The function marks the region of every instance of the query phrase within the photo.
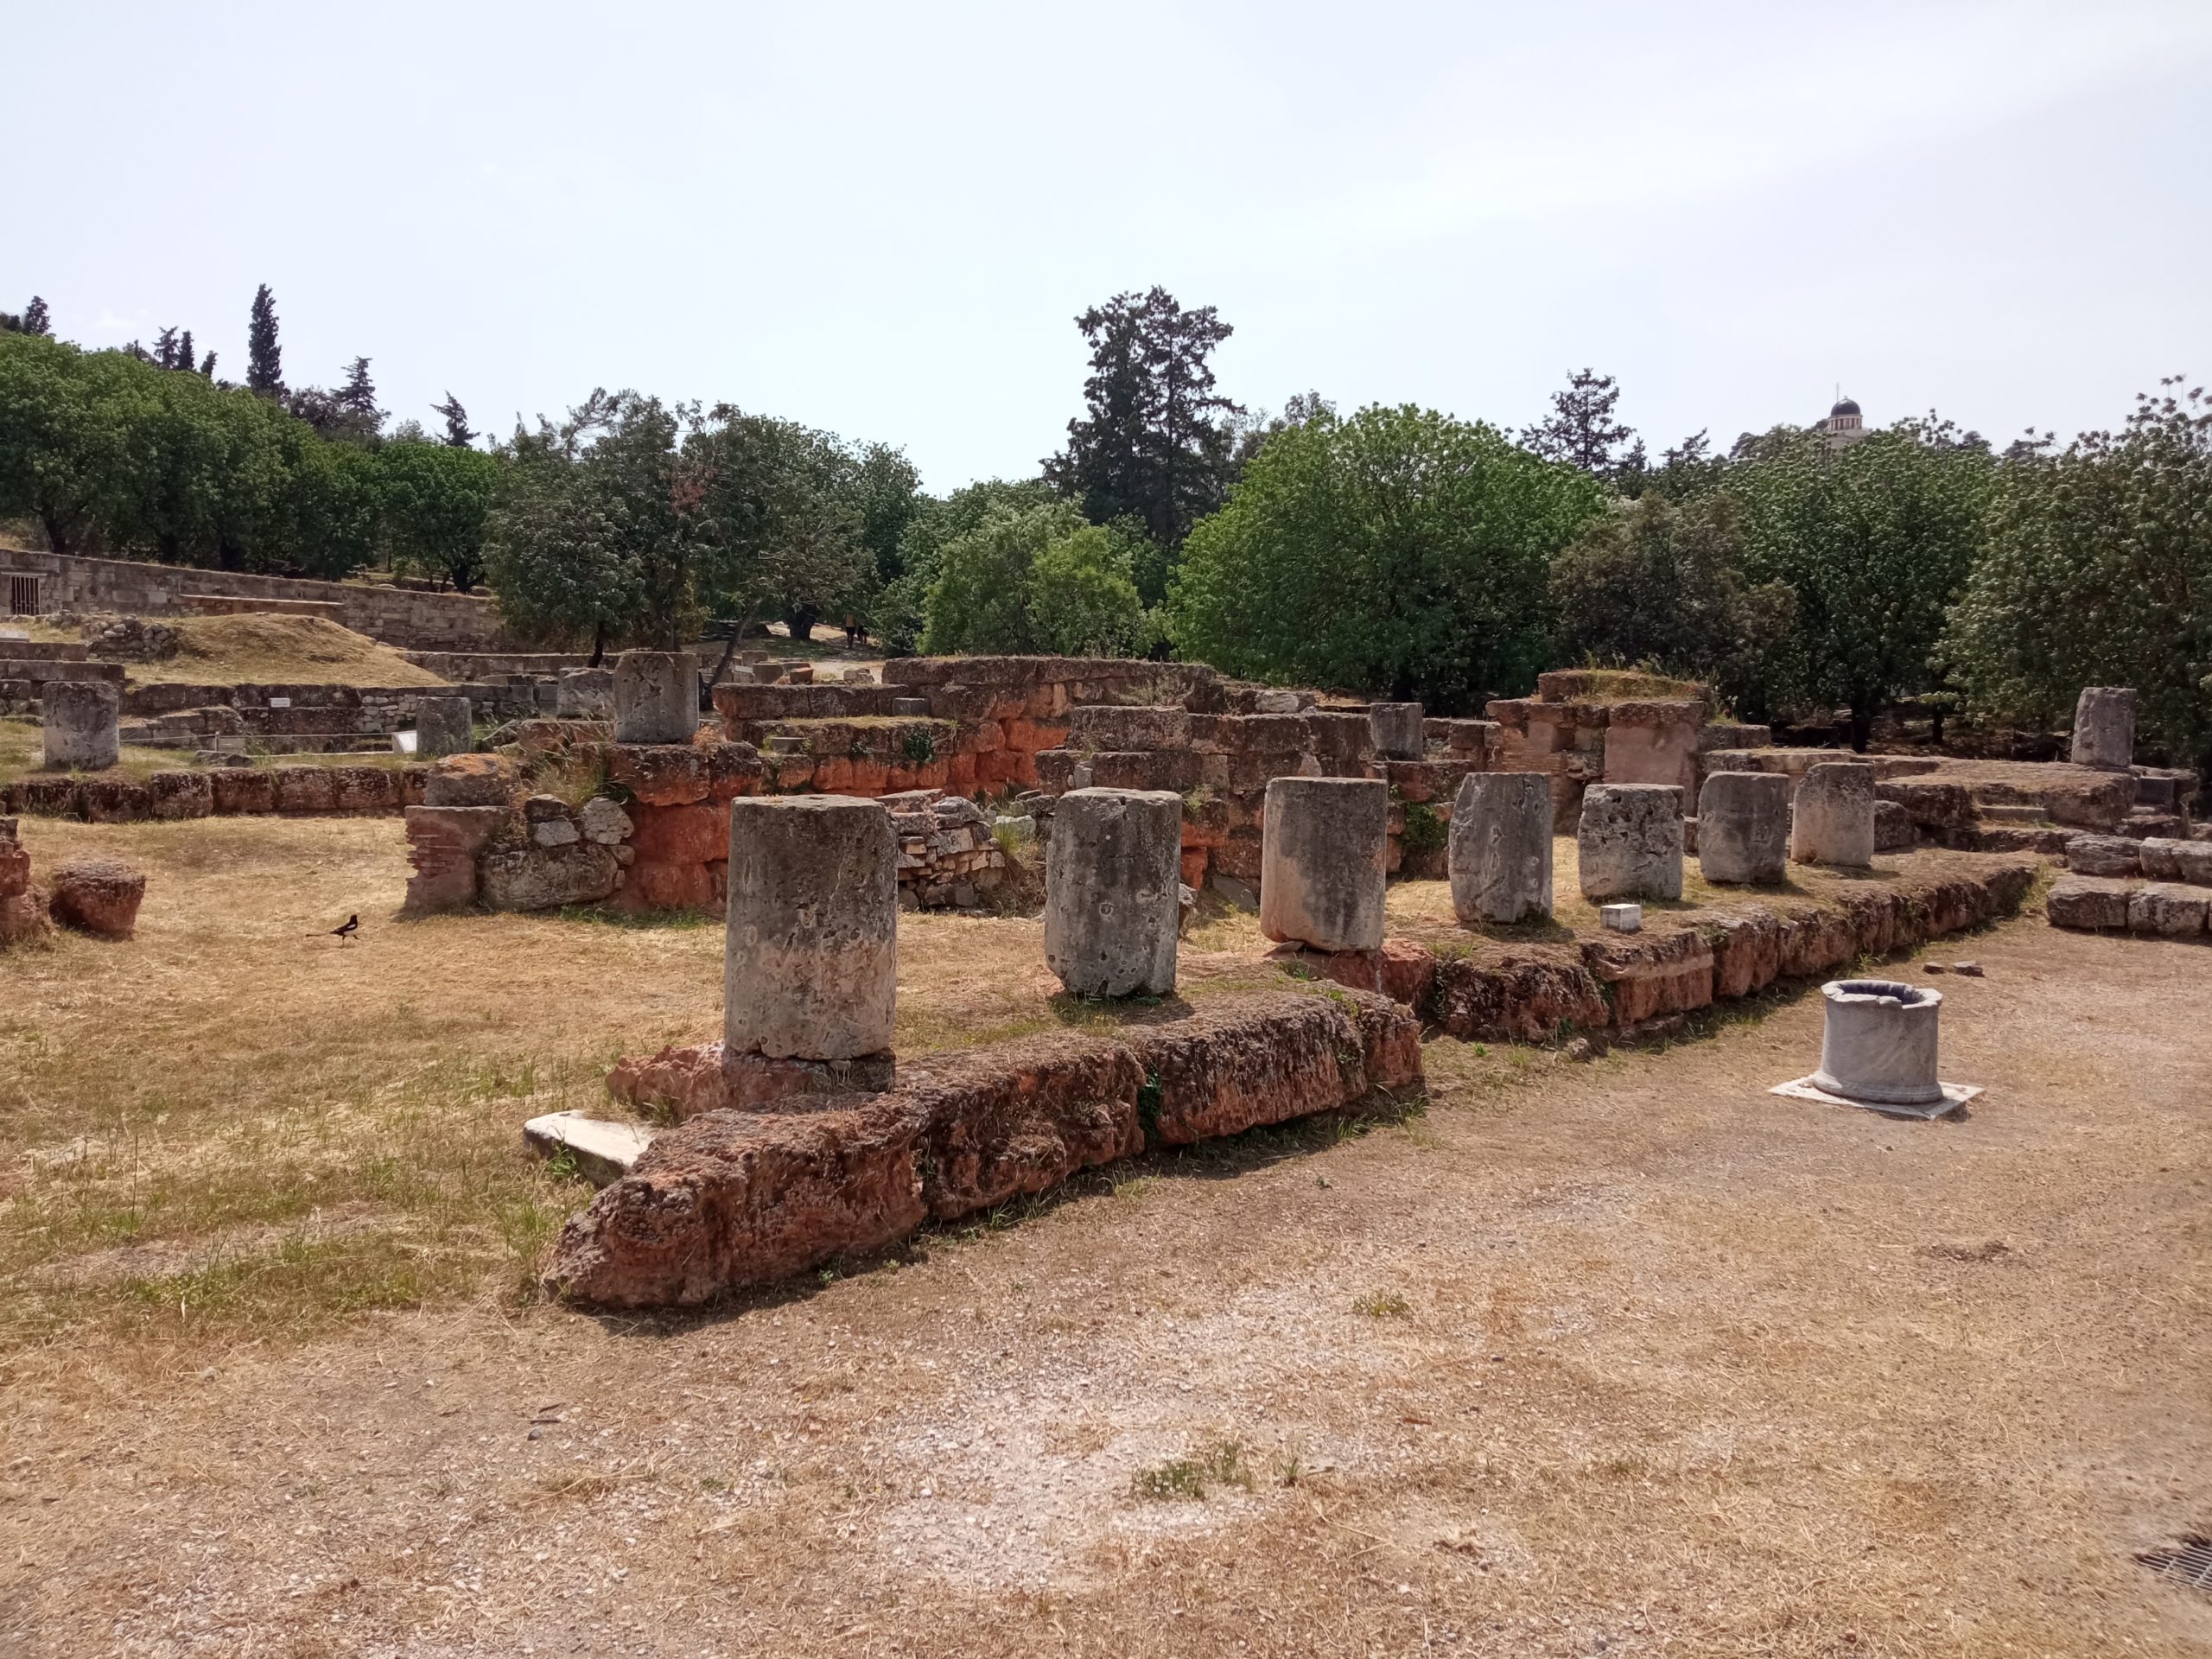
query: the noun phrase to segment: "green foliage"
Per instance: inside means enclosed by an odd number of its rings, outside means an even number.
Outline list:
[[[1249,1492],[1255,1483],[1241,1442],[1224,1440],[1185,1457],[1140,1469],[1133,1478],[1133,1495],[1144,1501],[1203,1501],[1211,1485],[1234,1485]]]
[[[1069,503],[1051,503],[992,511],[972,529],[947,541],[940,550],[940,572],[928,595],[923,649],[931,653],[1025,654],[1043,649],[1029,612],[1032,566],[1048,545],[1084,527],[1081,516]]]
[[[1656,487],[1595,521],[1554,559],[1549,578],[1557,661],[1624,667],[1646,664],[1666,674],[1707,681],[1738,704],[1763,709],[1770,699],[1770,657],[1795,620],[1795,596],[1783,582],[1749,585],[1739,574],[1743,553],[1737,505],[1726,494],[1695,495],[1680,505]]]
[[[899,574],[877,592],[869,613],[871,633],[890,651],[905,653],[918,649],[925,627],[928,597],[942,573],[944,548],[950,542],[972,532],[995,511],[1052,505],[1058,498],[1040,480],[1015,482],[994,480],[972,484],[942,499],[918,497],[901,533],[898,550]]]
[[[2063,720],[2084,684],[2128,684],[2137,688],[2139,729],[2166,745],[2175,759],[2212,760],[2212,400],[2176,379],[2162,382],[2162,395],[2143,397],[2122,431],[2088,433],[2056,455],[2027,448],[1999,467],[1985,552],[1951,618],[1942,654],[1974,708],[2048,727]]]
[[[1147,642],[1147,618],[1133,575],[1133,558],[1127,539],[1114,528],[1093,525],[1047,545],[1036,557],[1030,573],[1029,614],[1035,635],[1045,650],[1067,656],[1114,657],[1140,654]]]
[[[1947,608],[1965,585],[1980,543],[1996,465],[1985,445],[1932,419],[1901,423],[1839,451],[1817,433],[1779,430],[1751,443],[1728,468],[1725,487],[1740,508],[1745,575],[1753,584],[1783,583],[1795,595],[1795,619],[1772,656],[1777,679],[1789,695],[1819,704],[1850,706],[1854,747],[1863,747],[1874,715],[1896,696],[1935,683],[1930,660]]]
[[[501,467],[498,458],[470,448],[443,442],[395,441],[376,452],[382,487],[383,531],[388,558],[393,570],[449,582],[457,590],[468,593],[483,575],[482,542],[487,512],[500,480]]]
[[[1532,456],[1487,424],[1471,425],[1413,406],[1365,408],[1346,420],[1325,411],[1268,438],[1224,508],[1192,531],[1170,601],[1170,632],[1182,652],[1236,675],[1419,698],[1441,713],[1478,706],[1487,696],[1527,690],[1548,654],[1549,560],[1601,507],[1601,486],[1578,468]]]
[[[1447,822],[1426,803],[1412,802],[1403,806],[1404,823],[1401,841],[1403,853],[1414,855],[1433,854],[1444,849],[1448,840],[1449,830]]]

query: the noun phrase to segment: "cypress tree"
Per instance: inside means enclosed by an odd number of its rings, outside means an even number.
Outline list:
[[[468,426],[466,409],[448,390],[444,402],[431,405],[434,411],[444,418],[446,424],[445,443],[451,447],[470,447],[478,434]]]
[[[277,319],[270,287],[264,283],[259,286],[251,308],[249,336],[249,359],[246,384],[251,390],[271,397],[281,396],[283,390]]]

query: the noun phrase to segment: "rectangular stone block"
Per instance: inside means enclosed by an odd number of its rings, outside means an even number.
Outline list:
[[[2129,883],[2091,876],[2067,875],[2054,883],[2046,899],[2046,916],[2051,925],[2073,929],[2099,931],[2126,929],[2129,922]]]

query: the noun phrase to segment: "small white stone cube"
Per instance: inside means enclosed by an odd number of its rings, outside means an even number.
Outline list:
[[[1637,903],[1614,903],[1602,906],[1600,909],[1600,922],[1605,929],[1623,933],[1640,932],[1642,923],[1641,904]]]

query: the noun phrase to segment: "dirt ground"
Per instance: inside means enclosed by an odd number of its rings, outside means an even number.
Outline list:
[[[0,1380],[0,1651],[10,1654],[2192,1655],[2212,1649],[2212,1600],[2158,1583],[2130,1555],[2212,1522],[2212,948],[2058,934],[2029,917],[1922,958],[1978,957],[1986,979],[1946,978],[1946,1075],[1988,1086],[1963,1121],[1923,1125],[1775,1099],[1764,1089],[1812,1068],[1820,1011],[1802,993],[1694,1041],[1574,1064],[1538,1051],[1433,1042],[1427,1114],[1363,1133],[1322,1123],[1137,1163],[1015,1218],[925,1236],[895,1259],[697,1318],[599,1319],[518,1293],[545,1226],[585,1197],[527,1162],[513,1139],[524,1111],[588,1091],[601,1057],[712,1029],[715,933],[501,917],[398,925],[396,824],[231,822],[108,830],[25,822],[36,859],[99,845],[155,870],[140,941],[0,958],[0,1119],[10,1131]],[[902,1046],[1041,1017],[1029,925],[910,918],[902,931]],[[359,909],[363,945],[308,937]]]

